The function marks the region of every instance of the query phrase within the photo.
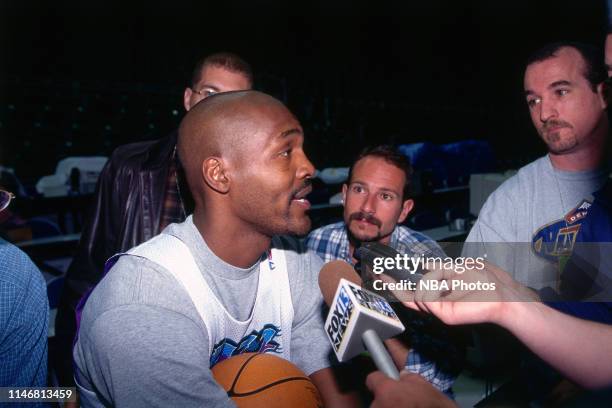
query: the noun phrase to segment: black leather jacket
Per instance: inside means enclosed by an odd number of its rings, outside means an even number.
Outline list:
[[[56,336],[64,349],[59,364],[64,365],[71,361],[70,350],[63,347],[66,343],[70,346],[76,330],[74,311],[79,298],[102,279],[105,261],[116,253],[126,251],[158,234],[162,212],[168,173],[176,145],[177,133],[174,132],[167,137],[158,140],[134,143],[118,147],[113,153],[101,173],[96,189],[95,197],[83,230],[76,254],[68,270],[56,320]],[[188,188],[181,188],[181,194],[189,194]],[[187,202],[191,202],[191,197],[186,197]],[[66,379],[65,383],[69,383],[72,379]]]
[[[114,151],[104,168],[99,178],[93,204],[81,236],[77,253],[68,271],[67,279],[81,287],[81,282],[88,287],[100,280],[106,260],[116,253],[125,251],[149,239],[158,234],[169,169],[176,143],[176,132],[160,140],[135,143],[121,146]]]

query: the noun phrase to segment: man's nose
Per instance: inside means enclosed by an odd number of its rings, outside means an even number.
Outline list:
[[[540,103],[540,120],[543,124],[544,123],[553,118],[556,118],[558,115],[555,104],[551,102],[543,100]]]
[[[308,158],[305,153],[302,153],[303,158],[302,156],[300,163],[298,167],[297,176],[299,179],[306,178],[311,178],[314,176],[315,168]]]
[[[365,213],[372,214],[376,213],[376,195],[374,194],[367,193],[362,203],[361,207],[361,211]]]

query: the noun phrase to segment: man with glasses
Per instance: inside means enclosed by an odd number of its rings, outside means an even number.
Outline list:
[[[102,278],[105,261],[116,253],[123,252],[155,236],[171,223],[184,221],[191,209],[192,198],[188,188],[182,181],[179,161],[176,153],[177,131],[160,140],[135,143],[117,148],[103,170],[97,185],[93,208],[83,230],[77,253],[68,271],[56,322],[56,335],[62,352],[58,353],[57,367],[61,383],[72,384],[71,347],[76,328],[74,309],[79,299]],[[188,111],[203,99],[216,93],[239,90],[247,90],[252,88],[253,77],[250,65],[237,55],[225,52],[208,55],[196,64],[190,86],[185,89],[183,96],[184,109]]]
[[[13,245],[0,238],[0,387],[46,387],[47,369],[47,338],[49,307],[47,298],[45,280],[40,272],[27,255]],[[8,192],[0,189],[0,211],[5,210],[14,196]]]

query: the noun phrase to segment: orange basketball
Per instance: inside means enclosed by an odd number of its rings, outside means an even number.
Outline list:
[[[215,379],[226,391],[239,408],[284,408],[288,407],[303,408],[309,408],[324,407],[317,389],[307,376],[298,368],[289,361],[270,354],[245,353],[223,361],[212,368],[212,372]]]

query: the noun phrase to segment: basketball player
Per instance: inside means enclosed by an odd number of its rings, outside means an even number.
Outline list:
[[[84,308],[74,354],[76,365],[75,375],[83,406],[113,405],[134,407],[177,406],[234,406],[227,394],[213,379],[210,368],[219,362],[245,352],[273,353],[291,361],[310,377],[319,390],[326,406],[357,406],[356,398],[341,392],[330,368],[330,345],[323,328],[322,298],[316,281],[322,263],[315,254],[305,251],[297,241],[278,234],[305,234],[311,226],[306,213],[310,206],[306,196],[311,190],[310,182],[314,169],[303,150],[303,132],[299,123],[283,104],[268,95],[253,91],[240,91],[211,96],[191,109],[180,124],[177,149],[195,202],[195,212],[182,223],[170,225],[158,236],[118,257],[115,264],[92,293]]]

